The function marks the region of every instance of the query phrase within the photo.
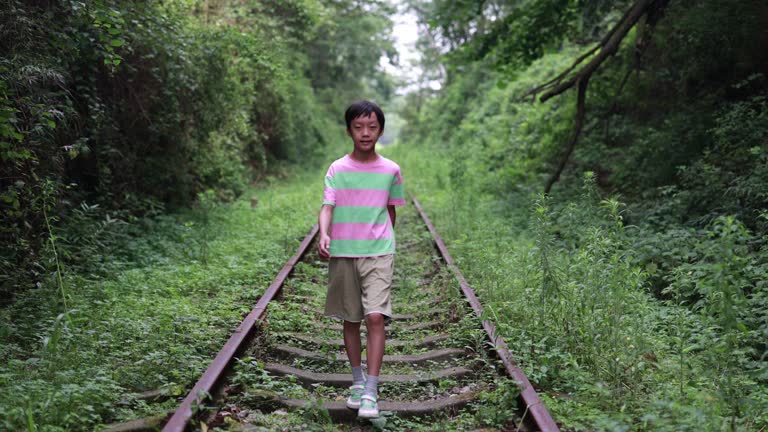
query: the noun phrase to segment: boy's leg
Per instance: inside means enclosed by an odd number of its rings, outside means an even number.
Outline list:
[[[379,376],[381,366],[385,348],[385,333],[384,316],[379,313],[371,313],[366,317],[367,333],[367,355],[368,375]]]
[[[394,270],[394,255],[379,256],[361,260],[358,268],[361,275],[362,304],[365,316],[367,328],[367,367],[369,376],[378,376],[380,370],[385,348],[385,323],[391,317],[392,311],[390,297],[391,286]]]
[[[378,380],[385,348],[385,323],[392,315],[390,295],[394,266],[394,258],[390,255],[365,259],[364,266],[360,268],[362,283],[362,300],[367,326],[367,360],[368,374],[364,391],[361,397],[361,404],[358,415],[365,418],[371,418],[378,417]]]
[[[364,316],[360,297],[361,289],[354,259],[344,258],[331,258],[329,266],[329,284],[326,298],[325,315],[330,317],[343,318],[343,336],[346,350],[352,369],[353,383],[350,396],[347,401],[347,406],[354,409],[359,407],[365,381],[361,365],[361,349],[360,326]]]
[[[353,382],[346,403],[347,407],[353,409],[359,409],[366,382],[361,363],[361,343],[360,328],[361,322],[354,322],[344,321],[343,328],[343,333],[346,352],[351,365]]]
[[[384,315],[377,313],[371,313],[366,317],[367,333],[367,353],[368,377],[364,393],[375,397],[377,396],[377,388],[378,380],[385,348],[385,334]]]
[[[367,332],[367,351],[368,373],[363,392],[361,396],[361,403],[358,414],[361,418],[375,418],[379,416],[378,403],[378,382],[385,346],[385,335],[384,316],[379,313],[372,313],[366,316]]]
[[[343,326],[343,335],[345,347],[350,364],[353,368],[361,367],[361,339],[360,330],[361,322],[354,322],[344,321]],[[356,382],[358,377],[355,377],[353,371],[353,384],[362,384],[362,382]],[[364,381],[364,378],[358,381]]]

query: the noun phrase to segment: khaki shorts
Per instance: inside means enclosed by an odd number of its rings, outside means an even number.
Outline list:
[[[387,322],[391,319],[392,313],[390,294],[392,284],[394,267],[394,254],[374,257],[346,258],[331,258],[329,268],[329,281],[324,314],[329,317],[338,318],[351,322],[360,322],[370,313],[381,313]]]

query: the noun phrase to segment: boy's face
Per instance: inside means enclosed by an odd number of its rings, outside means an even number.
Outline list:
[[[355,150],[361,153],[368,153],[373,151],[376,143],[383,133],[383,130],[380,125],[376,113],[372,113],[368,116],[361,116],[352,120],[350,126],[347,130],[347,134],[353,139]]]

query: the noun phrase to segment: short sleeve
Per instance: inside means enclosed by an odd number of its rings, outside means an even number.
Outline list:
[[[326,175],[325,179],[325,183],[323,199],[323,205],[336,205],[336,189],[334,179],[334,171],[331,166]]]
[[[398,168],[395,174],[390,190],[389,196],[388,205],[402,206],[406,204],[403,186],[403,180],[399,168]]]

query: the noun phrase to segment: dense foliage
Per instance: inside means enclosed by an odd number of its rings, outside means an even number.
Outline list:
[[[2,219],[0,269],[0,297],[5,299],[56,272],[53,261],[60,259],[78,266],[82,262],[71,254],[88,255],[79,245],[100,243],[99,234],[134,215],[151,214],[168,205],[173,207],[190,203],[199,191],[213,188],[221,199],[232,199],[243,192],[251,180],[260,178],[281,161],[310,162],[337,137],[328,133],[338,124],[340,107],[355,98],[390,94],[392,85],[379,70],[379,57],[393,54],[389,34],[388,7],[375,1],[364,7],[353,1],[195,1],[191,0],[136,2],[122,1],[5,1],[0,10],[0,138]],[[59,256],[55,257],[53,237],[57,220],[69,226],[57,240]],[[363,47],[356,42],[372,27],[378,34]]]
[[[410,1],[427,27],[422,46],[442,47],[445,79],[440,95],[430,98],[428,90],[406,96],[403,113],[409,120],[401,148],[419,142],[412,150],[398,149],[411,175],[463,263],[532,377],[543,388],[552,410],[568,429],[714,430],[763,428],[768,422],[767,306],[768,246],[768,44],[760,29],[766,28],[768,11],[764,2],[671,1],[665,2],[439,1]],[[573,135],[576,88],[541,103],[524,95],[569,68],[575,59],[597,46],[631,7],[642,2],[650,6],[611,56],[590,77],[584,126],[559,180],[548,197],[540,196]],[[426,59],[426,66],[436,65],[435,57]],[[429,154],[429,167],[419,160]],[[599,56],[594,51],[583,63]]]
[[[85,431],[102,430],[97,425],[151,416],[163,416],[178,405],[177,396],[184,396],[281,268],[313,223],[316,196],[322,193],[322,183],[306,187],[323,174],[317,169],[312,176],[297,176],[289,185],[270,175],[266,180],[271,188],[252,191],[231,203],[215,203],[213,194],[201,196],[199,208],[143,218],[124,227],[124,235],[111,241],[115,249],[95,251],[91,261],[108,276],[101,277],[85,272],[64,271],[62,279],[67,289],[68,313],[58,313],[60,298],[54,287],[45,286],[19,293],[15,303],[0,310],[0,429],[11,431]],[[141,392],[161,390],[160,398],[141,397]]]

